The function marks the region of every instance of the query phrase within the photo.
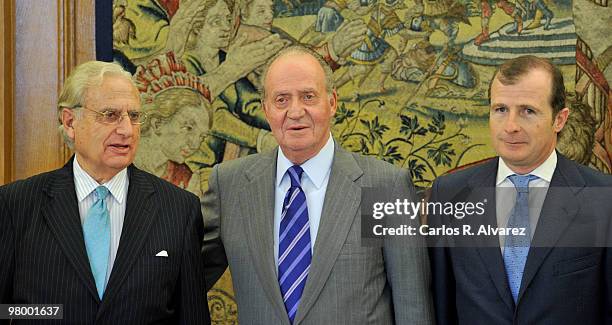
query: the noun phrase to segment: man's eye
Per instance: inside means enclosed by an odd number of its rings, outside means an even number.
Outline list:
[[[312,100],[316,97],[312,94],[306,94],[305,96],[304,94],[304,99],[308,101]]]
[[[508,110],[504,107],[495,107],[494,110],[495,112],[499,112],[502,113],[507,111]]]
[[[113,110],[106,110],[102,112],[102,113],[105,119],[112,121],[113,121],[119,118],[120,114],[117,111]]]
[[[286,100],[288,99],[284,97],[280,97],[276,99],[276,103],[282,105],[282,104],[286,104],[288,100]]]
[[[137,111],[129,111],[128,113],[128,117],[133,121],[137,121],[139,120],[141,116],[141,112]]]
[[[536,113],[535,110],[534,110],[530,108],[526,108],[525,111],[528,115],[534,114]]]

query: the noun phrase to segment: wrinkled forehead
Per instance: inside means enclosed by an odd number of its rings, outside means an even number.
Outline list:
[[[272,85],[282,86],[283,83],[294,81],[311,81],[320,84],[325,84],[325,74],[323,69],[315,58],[308,54],[300,53],[289,53],[279,57],[271,63],[267,71],[264,81],[264,87],[267,87],[265,91],[270,91],[269,87]]]
[[[102,83],[99,85],[93,85],[86,90],[85,99],[85,104],[98,106],[103,105],[107,106],[111,104],[119,108],[136,109],[140,109],[140,94],[130,79],[119,76],[104,76]]]

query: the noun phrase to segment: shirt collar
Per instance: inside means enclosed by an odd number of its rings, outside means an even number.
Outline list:
[[[316,155],[300,165],[306,175],[312,182],[317,189],[321,187],[331,167],[334,155],[334,141],[332,136],[330,135],[329,139],[322,149]],[[284,154],[279,146],[277,158],[276,181],[277,188],[281,183],[288,169],[294,165]]]
[[[528,174],[534,175],[550,183],[556,167],[557,161],[557,157],[556,150],[553,150],[549,156],[544,162],[531,172]],[[500,185],[507,177],[516,173],[511,170],[505,163],[504,161],[500,156],[499,160],[497,174],[496,185]]]
[[[73,170],[75,181],[80,186],[76,186],[76,192],[78,201],[81,202],[95,190],[100,184],[95,180],[82,168],[78,162],[78,158],[75,154],[73,165]],[[118,203],[122,204],[126,196],[126,192],[128,180],[127,173],[127,168],[124,168],[110,180],[102,185],[106,187]]]

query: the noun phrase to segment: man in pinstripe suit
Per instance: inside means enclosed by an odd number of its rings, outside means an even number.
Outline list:
[[[429,287],[430,281],[427,254],[417,237],[386,241],[382,247],[367,247],[362,245],[360,211],[362,187],[386,188],[399,197],[415,197],[408,172],[376,159],[363,157],[343,150],[330,136],[331,119],[336,111],[337,98],[330,69],[317,54],[303,47],[296,46],[281,50],[262,73],[264,112],[279,146],[276,150],[216,165],[209,179],[209,189],[202,202],[205,219],[206,235],[203,249],[207,274],[211,284],[229,266],[237,299],[240,324],[431,324],[433,316]]]
[[[63,304],[63,324],[209,324],[200,245],[203,235],[203,223],[197,197],[137,168],[132,165],[138,144],[140,125],[146,117],[140,110],[139,94],[128,73],[115,64],[93,61],[79,65],[66,81],[59,99],[58,110],[63,136],[76,153],[63,168],[0,187],[0,301],[4,304]]]

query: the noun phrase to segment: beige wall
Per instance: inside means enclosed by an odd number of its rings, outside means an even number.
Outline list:
[[[23,178],[59,167],[66,161],[70,154],[62,142],[57,129],[58,125],[56,111],[57,97],[64,79],[76,64],[95,58],[94,20],[95,12],[93,1],[66,0],[51,0],[47,1],[31,0],[7,0],[0,3],[4,17],[0,33],[3,37],[0,55],[4,60],[0,67],[0,72],[4,76],[0,86],[0,101],[3,105],[0,123],[4,128],[2,139],[3,146],[0,158],[0,184]]]

